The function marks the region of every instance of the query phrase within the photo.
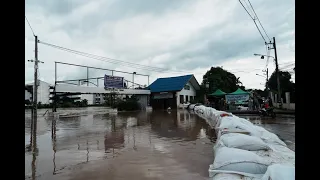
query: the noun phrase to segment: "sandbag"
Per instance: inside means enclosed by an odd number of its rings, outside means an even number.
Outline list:
[[[214,175],[212,179],[215,180],[243,180],[242,176],[243,177],[244,176],[237,174],[233,174],[223,173],[219,173],[215,175],[215,177]]]
[[[209,172],[210,177],[212,177],[217,173],[235,173],[247,176],[254,177],[262,177],[262,176],[267,170],[269,163],[254,153],[253,152],[240,149],[224,147],[220,147],[215,153],[215,159],[212,165],[210,165]]]
[[[274,144],[279,144],[286,147],[288,146],[281,140],[280,140],[278,136],[274,134],[259,126],[257,126],[255,125],[254,127],[256,131],[251,135],[255,136],[260,137],[264,142]]]
[[[219,173],[215,175],[215,177],[214,175],[212,179],[215,180],[260,180],[260,178],[256,178],[248,177],[242,175],[230,173]]]
[[[239,118],[233,117],[224,117],[220,120],[220,124],[217,129],[216,127],[217,130],[226,129],[240,129],[245,131],[250,132],[250,135],[254,134],[259,135],[258,131],[256,129],[252,123],[244,121]]]
[[[276,180],[294,180],[295,178],[295,167],[293,166],[284,165],[278,164],[274,164],[270,166],[269,166],[266,172],[262,178],[261,180],[271,180],[269,179]]]
[[[268,145],[260,139],[260,138],[243,134],[237,133],[228,133],[230,134],[225,134],[220,137],[220,139],[225,146],[231,148],[236,148],[251,151],[265,150],[269,150],[270,149]]]

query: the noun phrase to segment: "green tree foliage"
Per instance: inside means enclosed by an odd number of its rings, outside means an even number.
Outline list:
[[[140,104],[139,106],[138,99],[135,97],[137,96],[132,95],[131,98],[127,98],[124,102],[123,100],[117,102],[117,103],[116,107],[118,111],[132,111],[139,110],[140,108]]]
[[[237,90],[237,88],[240,88],[244,90],[245,88],[237,77],[232,73],[227,71],[220,67],[210,67],[212,68],[208,71],[206,73],[203,77],[202,85],[201,83],[202,88],[207,89],[206,86],[207,83],[209,83],[209,91],[207,91],[207,93],[211,93],[217,90],[217,89],[221,89],[223,91],[227,93],[229,93],[233,92]]]
[[[281,96],[285,101],[285,92],[290,92],[290,96],[291,102],[294,102],[295,98],[294,93],[295,95],[295,82],[294,84],[291,80],[291,74],[287,71],[279,71],[279,76],[281,91]],[[277,77],[275,72],[273,72],[269,79],[267,84],[271,91],[276,93],[278,92],[277,85]]]
[[[112,93],[106,94],[104,95],[105,105],[109,107],[115,108],[116,102],[117,104],[117,99],[118,99],[117,97],[118,93],[114,92],[110,92]]]

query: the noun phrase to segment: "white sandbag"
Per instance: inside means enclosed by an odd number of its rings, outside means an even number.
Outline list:
[[[284,146],[277,144],[268,144],[268,145],[271,149],[272,150],[264,151],[253,151],[253,152],[266,160],[270,162],[270,164],[286,164],[291,166],[295,166],[295,152]]]
[[[260,178],[256,178],[248,177],[242,175],[230,173],[219,173],[217,174],[211,179],[216,180],[261,180]]]
[[[251,151],[265,150],[269,150],[270,149],[268,145],[260,139],[260,138],[243,134],[237,133],[228,133],[230,134],[225,134],[220,137],[220,139],[225,146],[231,148],[236,148]]]
[[[262,178],[262,180],[271,180],[269,179],[276,180],[295,180],[295,168],[294,166],[290,166],[278,164],[274,164],[270,166],[269,166],[266,172]]]
[[[243,180],[242,176],[243,177],[244,176],[237,174],[231,174],[223,173],[219,173],[215,175],[215,177],[214,175],[212,179],[215,180]]]
[[[256,130],[252,135],[256,136],[261,138],[264,142],[274,144],[279,144],[286,147],[288,146],[281,140],[280,140],[278,136],[273,133],[270,132],[263,128],[259,126],[254,126],[255,130]]]
[[[250,134],[250,135],[255,134],[255,135],[259,135],[259,134],[254,125],[243,121],[239,118],[235,117],[223,117],[221,120],[219,127],[218,126],[217,130],[226,129],[239,129],[244,130],[251,133]]]
[[[224,147],[220,147],[222,148],[217,149],[217,152],[215,152],[215,158],[214,162],[211,166],[210,164],[209,173],[210,177],[212,177],[217,173],[235,173],[251,177],[258,177],[256,178],[262,177],[262,176],[266,171],[269,164],[269,163],[254,153],[253,152],[240,149]]]
[[[195,104],[190,104],[188,108],[189,110],[193,110],[195,106]]]

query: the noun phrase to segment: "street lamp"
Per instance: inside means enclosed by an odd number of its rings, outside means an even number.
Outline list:
[[[274,58],[272,59],[276,59],[272,56],[259,54],[254,54],[254,56],[261,56],[261,59],[264,59],[264,56]]]
[[[259,74],[255,74],[258,76],[262,76],[260,77],[268,78],[264,76]]]

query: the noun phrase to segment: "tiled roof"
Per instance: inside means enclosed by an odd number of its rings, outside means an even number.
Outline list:
[[[193,76],[194,75],[186,75],[182,76],[172,77],[163,78],[159,78],[150,85],[149,88],[151,91],[152,92],[162,92],[175,91],[179,91],[183,89],[183,88],[187,83]]]

